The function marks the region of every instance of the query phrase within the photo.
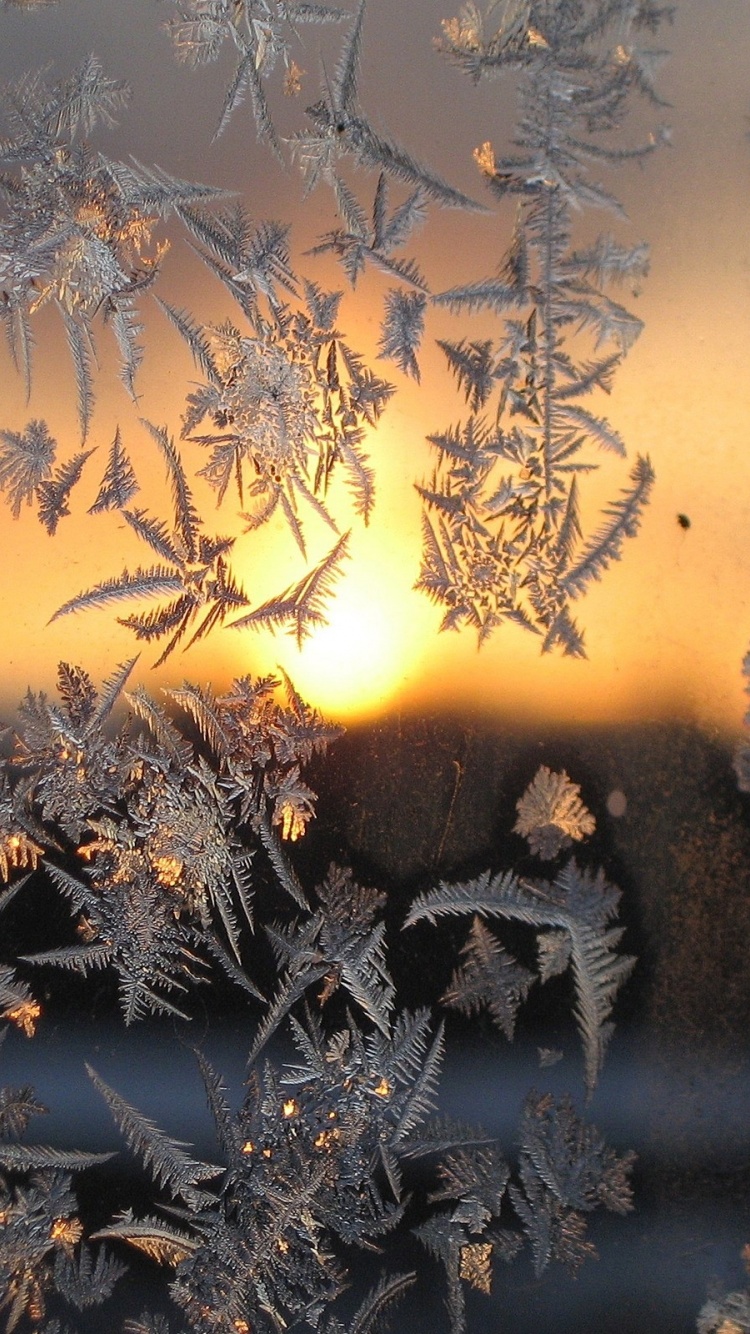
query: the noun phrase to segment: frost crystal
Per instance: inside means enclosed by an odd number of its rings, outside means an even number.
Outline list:
[[[512,830],[527,839],[531,853],[545,860],[554,858],[561,849],[592,834],[595,828],[595,819],[580,799],[580,786],[571,782],[565,772],[555,773],[545,766],[541,766],[517,804],[518,818]]]
[[[439,49],[476,81],[507,69],[520,77],[520,112],[513,156],[497,157],[489,140],[473,154],[486,186],[497,201],[518,200],[517,228],[498,271],[492,277],[444,291],[433,300],[454,312],[488,310],[505,320],[498,341],[443,341],[441,345],[472,413],[464,425],[430,437],[439,454],[433,475],[418,488],[425,503],[422,567],[418,586],[444,609],[443,630],[472,625],[481,644],[505,621],[539,634],[543,653],[557,647],[570,656],[585,656],[583,636],[572,617],[572,603],[620,556],[624,539],[635,535],[655,477],[648,458],[637,458],[626,490],[605,508],[598,529],[585,539],[580,524],[579,480],[597,465],[583,455],[584,446],[625,454],[623,442],[607,418],[578,401],[593,393],[609,391],[613,373],[641,331],[641,322],[605,290],[615,284],[631,283],[646,272],[649,257],[643,244],[628,249],[604,234],[588,247],[573,248],[574,217],[588,207],[621,211],[615,197],[590,179],[591,163],[615,165],[647,156],[660,141],[654,134],[640,147],[619,147],[611,141],[633,92],[659,103],[647,72],[657,54],[638,47],[640,28],[655,29],[668,11],[653,6],[515,0],[502,6],[490,2],[485,16],[471,0],[455,19],[445,21]]]

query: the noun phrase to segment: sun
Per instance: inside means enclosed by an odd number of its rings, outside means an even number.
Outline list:
[[[310,636],[290,666],[295,685],[303,697],[334,718],[363,718],[379,712],[393,699],[402,693],[424,652],[425,638],[416,634],[410,611],[411,596],[398,600],[388,593],[388,583],[371,570],[357,573],[353,570],[341,584],[329,611],[328,622]]]

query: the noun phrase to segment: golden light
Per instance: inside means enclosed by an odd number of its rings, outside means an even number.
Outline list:
[[[335,607],[328,626],[320,629],[303,651],[295,675],[303,695],[315,701],[324,711],[341,716],[375,709],[394,693],[400,666],[395,650],[394,637],[382,608],[370,604]]]
[[[25,834],[9,834],[4,839],[0,837],[0,880],[9,881],[11,869],[24,868],[36,869],[40,857],[44,855],[43,850]]]
[[[374,1094],[380,1098],[389,1098],[392,1092],[392,1086],[385,1076],[382,1076],[373,1090]]]
[[[420,560],[419,504],[412,483],[429,478],[434,459],[424,439],[465,417],[464,406],[435,339],[498,337],[502,324],[490,315],[462,323],[442,309],[431,309],[419,387],[377,359],[378,290],[370,306],[365,282],[342,303],[342,329],[378,372],[393,378],[398,390],[365,444],[376,476],[377,500],[370,528],[363,530],[342,490],[331,507],[342,530],[352,525],[351,554],[327,611],[331,620],[299,651],[286,635],[220,630],[153,673],[155,646],[145,646],[129,688],[211,681],[218,693],[237,675],[272,673],[281,664],[304,699],[344,723],[388,712],[468,710],[524,722],[584,725],[677,717],[736,733],[746,706],[739,664],[750,640],[750,454],[745,445],[750,417],[747,199],[748,144],[743,134],[747,37],[726,45],[719,20],[708,31],[697,7],[686,6],[667,43],[674,51],[659,85],[672,105],[673,148],[655,155],[646,172],[625,166],[613,186],[631,222],[613,224],[621,243],[649,242],[652,268],[642,290],[624,299],[644,321],[644,332],[617,373],[610,399],[589,403],[619,430],[631,455],[649,453],[658,479],[640,531],[599,585],[593,584],[574,610],[586,635],[588,662],[539,656],[539,642],[508,624],[478,654],[474,634],[439,635],[440,611],[413,590]],[[15,521],[0,496],[0,598],[6,630],[0,719],[7,722],[28,687],[53,693],[56,662],[81,663],[98,684],[139,647],[114,615],[144,609],[130,604],[47,621],[70,596],[143,560],[142,546],[119,514],[89,516],[108,447],[118,425],[136,464],[143,507],[159,518],[170,514],[162,463],[138,424],[143,413],[178,435],[187,391],[196,379],[190,355],[156,308],[144,307],[146,357],[139,378],[140,405],[130,404],[118,379],[118,351],[102,330],[92,444],[97,450],[55,538],[48,538],[29,507]],[[49,301],[35,314],[36,362],[32,401],[1,346],[2,430],[21,431],[31,417],[47,420],[64,459],[72,456],[79,437],[69,355]],[[485,219],[451,210],[432,214],[416,248],[435,292],[481,276],[484,250],[500,262],[512,232],[513,214]],[[462,99],[466,162],[453,156],[428,106],[415,108],[424,135],[425,157],[451,181],[466,167],[473,190],[503,150],[501,134],[469,91]],[[304,571],[287,530],[273,535],[240,533],[231,564],[255,607],[298,580]],[[218,325],[228,316],[219,284],[197,278],[192,255],[176,244],[164,265],[164,297],[203,323]],[[582,480],[584,532],[596,532],[602,510],[625,483],[630,464],[614,456],[592,454],[601,471]],[[301,207],[297,183],[268,176],[293,221],[298,258],[329,224],[321,193]],[[229,502],[217,516],[214,495],[197,483],[194,494],[209,531],[224,531],[233,522]],[[314,516],[301,512],[311,553],[318,559],[333,545],[330,531],[316,532]],[[328,287],[341,285],[341,274],[299,258],[302,270]],[[240,170],[227,172],[231,185],[245,191],[251,171],[244,146]],[[149,219],[132,219],[133,245],[147,244]],[[196,445],[182,445],[191,477],[203,460]],[[143,143],[141,158],[159,161],[164,145]],[[202,180],[203,161],[185,162],[185,174]],[[285,817],[287,836],[300,831],[291,812]]]
[[[50,1231],[50,1240],[54,1243],[59,1244],[66,1249],[74,1247],[80,1240],[83,1234],[83,1227],[80,1221],[74,1217],[62,1217],[54,1219]]]
[[[14,1007],[5,1009],[0,1014],[0,1018],[13,1023],[29,1038],[34,1036],[38,1019],[40,1018],[42,1011],[40,1004],[31,1000],[23,1001]]]
[[[291,802],[283,802],[280,809],[282,839],[294,842],[304,835],[305,829],[305,819]]]
[[[176,857],[168,855],[154,857],[152,864],[160,884],[167,888],[174,888],[179,884],[184,868],[184,863]]]
[[[403,572],[412,564],[416,572],[416,552],[387,553],[380,544],[368,554],[366,550],[347,565],[330,610],[328,624],[313,633],[300,651],[286,657],[284,664],[301,695],[333,718],[365,717],[380,711],[403,690],[431,645],[427,636],[419,631],[420,618],[416,595],[412,596]]]

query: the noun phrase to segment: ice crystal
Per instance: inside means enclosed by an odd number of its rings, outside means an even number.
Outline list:
[[[303,768],[339,734],[287,684],[285,706],[275,696],[277,680],[236,680],[229,695],[219,698],[188,684],[169,693],[199,733],[209,755],[196,752],[169,716],[140,688],[128,696],[132,712],[114,735],[105,727],[136,660],[120,667],[99,695],[85,670],[62,663],[58,674],[62,706],[30,693],[22,705],[19,730],[0,788],[0,834],[5,878],[36,867],[44,853],[46,873],[68,901],[76,918],[78,943],[35,953],[30,960],[83,973],[110,967],[118,976],[123,1013],[129,1023],[151,1010],[183,1014],[175,1000],[217,963],[232,981],[260,1000],[260,993],[240,966],[241,932],[253,920],[250,865],[254,845],[263,847],[281,887],[302,907],[308,903],[279,843],[293,817],[298,838],[314,814],[316,796],[303,777]],[[324,890],[353,935],[351,956],[335,935],[334,918],[323,932],[321,949],[365,1003],[378,1004],[379,992],[365,993],[370,970],[382,967],[378,931],[370,939],[363,920],[358,933],[339,902],[346,889],[334,878]],[[18,1022],[24,1004],[34,999],[14,984],[7,993],[5,1017]],[[67,848],[79,867],[73,874],[58,858]],[[0,907],[24,885],[22,876],[0,898]]]
[[[635,959],[613,952],[623,936],[622,928],[608,926],[619,901],[619,891],[607,883],[601,871],[594,877],[570,860],[551,883],[526,880],[509,873],[493,875],[488,871],[471,881],[451,885],[445,883],[415,899],[405,922],[407,928],[423,918],[435,923],[440,916],[470,913],[525,923],[539,930],[542,981],[571,966],[577,991],[576,1018],[584,1048],[587,1090],[592,1093],[597,1081],[612,1028],[609,1019],[615,994],[632,969]],[[510,1003],[515,972],[504,969],[497,945],[484,934],[470,945],[469,970],[457,976],[456,996],[475,1006],[482,999],[506,1007],[500,1021],[512,1031]],[[485,991],[493,971],[496,975],[492,992]],[[505,981],[505,992],[496,988]]]
[[[358,207],[350,206],[347,211],[346,228],[337,228],[325,235],[310,253],[330,253],[339,259],[353,288],[369,263],[387,274],[401,279],[411,286],[423,291],[427,290],[426,280],[414,262],[397,258],[393,253],[406,239],[414,227],[424,220],[426,208],[426,196],[421,188],[416,189],[388,215],[389,192],[388,177],[381,171],[376,187],[370,221]]]
[[[542,764],[517,804],[518,818],[512,830],[527,839],[531,853],[545,859],[554,858],[561,849],[592,834],[595,828],[595,819],[580,800],[580,785],[572,783],[565,772],[555,773]]]
[[[491,1266],[491,1258],[493,1251],[492,1243],[468,1243],[460,1248],[459,1276],[473,1287],[486,1294],[490,1294],[492,1281]]]
[[[621,212],[615,198],[590,178],[590,163],[613,165],[648,155],[660,140],[655,134],[642,147],[616,147],[607,137],[622,124],[630,94],[637,92],[658,103],[650,75],[655,53],[638,47],[639,29],[653,30],[669,10],[641,4],[563,3],[550,5],[544,0],[516,0],[499,14],[491,3],[485,16],[474,3],[464,5],[459,18],[445,21],[439,49],[475,79],[507,69],[520,72],[520,115],[515,137],[518,153],[498,158],[489,140],[474,155],[486,186],[499,201],[514,196],[520,201],[516,231],[498,276],[445,291],[433,300],[454,311],[488,310],[507,317],[500,340],[441,343],[473,415],[460,427],[429,437],[439,452],[433,477],[419,488],[425,502],[423,558],[419,586],[445,610],[443,629],[472,624],[482,642],[507,620],[541,636],[543,652],[557,647],[574,656],[584,655],[583,637],[572,617],[571,604],[620,556],[624,538],[635,535],[655,477],[647,457],[638,457],[623,495],[606,507],[599,530],[585,540],[580,527],[578,478],[596,466],[582,454],[586,445],[624,454],[624,444],[607,419],[577,402],[594,391],[609,390],[612,374],[640,332],[640,321],[604,291],[606,284],[632,282],[648,268],[647,250],[641,245],[628,249],[604,235],[587,248],[572,247],[573,213],[595,206]],[[491,418],[478,417],[500,390]]]
[[[4,772],[0,778],[0,880],[8,884],[17,870],[35,870],[43,853],[42,847],[30,836],[28,829],[24,828],[18,805]],[[6,901],[3,893],[0,903]]]
[[[30,505],[41,483],[49,477],[56,455],[57,443],[50,435],[46,422],[32,419],[23,432],[0,431],[0,487],[5,493],[14,518],[18,518],[24,503]]]
[[[73,1173],[103,1157],[19,1143],[38,1105],[30,1088],[0,1088],[0,1307],[9,1331],[27,1324],[60,1334],[56,1311],[104,1302],[121,1270],[96,1243],[106,1237],[169,1272],[171,1299],[193,1334],[271,1334],[303,1323],[322,1334],[373,1334],[416,1276],[388,1270],[346,1317],[337,1299],[353,1278],[356,1252],[398,1252],[409,1228],[445,1273],[451,1334],[464,1334],[467,1302],[491,1294],[497,1270],[529,1242],[537,1274],[555,1259],[575,1270],[595,1250],[585,1229],[594,1208],[630,1209],[629,1167],[563,1098],[531,1093],[524,1106],[515,1164],[487,1132],[436,1116],[446,1030],[427,1007],[404,1009],[388,951],[389,897],[336,860],[308,882],[297,850],[318,810],[310,767],[338,733],[283,679],[241,677],[223,695],[187,682],[156,700],[144,686],[127,689],[135,658],[97,689],[83,667],[60,663],[56,698],[28,691],[0,764],[0,910],[16,911],[42,882],[70,908],[69,933],[0,963],[0,1028],[32,1037],[44,1010],[26,976],[53,969],[112,980],[126,1024],[154,1014],[189,1020],[196,985],[223,976],[254,1006],[245,1095],[234,1112],[219,1074],[198,1056],[218,1141],[216,1164],[202,1160],[91,1071],[126,1143],[155,1183],[154,1203],[126,1208],[92,1236],[72,1190]],[[156,283],[165,246],[160,224],[172,213],[240,313],[215,324],[159,299],[159,307],[189,349],[200,375],[187,399],[180,447],[166,429],[144,422],[166,465],[170,518],[132,504],[143,471],[116,429],[87,523],[121,522],[149,548],[149,560],[67,599],[54,615],[154,598],[122,621],[142,643],[160,642],[160,661],[224,624],[291,630],[299,642],[320,623],[349,548],[333,508],[333,478],[343,478],[365,523],[375,502],[368,438],[393,393],[339,329],[342,296],[297,273],[285,224],[251,220],[241,203],[216,206],[215,191],[100,155],[90,137],[120,114],[128,92],[90,56],[68,81],[29,73],[5,90],[7,136],[0,144],[0,300],[14,359],[30,387],[32,323],[41,305],[56,307],[73,357],[83,437],[93,414],[96,317],[112,325],[131,395],[142,356],[137,299]],[[632,489],[605,510],[600,530],[582,542],[577,487],[586,442],[623,453],[617,429],[578,400],[607,389],[640,324],[603,288],[640,278],[648,256],[607,236],[573,248],[573,209],[615,203],[587,175],[592,160],[610,164],[651,150],[603,148],[598,132],[618,129],[630,91],[652,92],[656,57],[629,37],[657,29],[664,12],[648,0],[507,0],[484,13],[470,0],[443,26],[442,51],[476,78],[508,68],[520,75],[521,119],[513,158],[484,142],[473,156],[491,195],[519,197],[519,223],[500,274],[434,297],[448,311],[489,310],[507,318],[501,340],[464,337],[440,343],[469,407],[469,420],[433,438],[440,461],[421,491],[427,512],[422,586],[446,608],[445,625],[474,624],[482,638],[510,618],[575,654],[583,647],[568,606],[603,571],[635,529],[653,477],[646,459],[635,464]],[[249,97],[260,139],[297,160],[310,190],[320,181],[332,188],[340,221],[312,250],[339,260],[352,286],[372,267],[389,281],[378,352],[419,381],[418,353],[432,296],[421,268],[400,249],[432,204],[475,209],[475,203],[374,127],[361,106],[359,73],[366,5],[359,0],[303,130],[281,139],[266,99],[272,74],[295,97],[305,76],[292,55],[300,24],[339,22],[338,8],[283,0],[173,0],[168,26],[178,57],[195,66],[232,47],[237,57],[218,132]],[[510,1040],[530,988],[571,970],[589,1096],[600,1073],[615,994],[634,962],[618,953],[617,889],[570,861],[549,881],[489,872],[424,890],[408,910],[406,925],[467,912],[472,923],[438,1004],[470,1016],[485,1009]],[[228,567],[235,536],[208,536],[187,464],[203,453],[199,472],[222,504],[236,494],[248,532],[281,518],[298,545],[306,570],[285,589],[255,607]],[[64,517],[90,450],[61,459],[46,423],[32,419],[23,431],[0,430],[0,488],[14,518],[32,504],[51,537]],[[576,784],[543,766],[519,801],[516,829],[543,858],[594,830]],[[514,958],[487,919],[517,923],[536,940],[536,971]],[[308,563],[307,528],[321,521],[336,534],[328,554]],[[364,208],[351,185],[352,165],[374,175],[372,208]],[[170,1334],[164,1320],[145,1311],[126,1334]],[[276,1038],[290,1033],[298,1056],[279,1065]],[[539,1047],[544,1068],[558,1053]]]
[[[375,424],[394,388],[373,375],[334,327],[341,293],[325,293],[312,283],[304,282],[305,304],[296,311],[272,298],[267,316],[258,310],[251,284],[261,285],[257,267],[248,264],[247,248],[236,247],[234,255],[235,271],[228,283],[250,317],[252,332],[249,337],[230,324],[198,331],[184,316],[165,307],[208,376],[208,382],[189,395],[182,436],[210,449],[209,461],[201,471],[222,500],[230,483],[235,482],[241,504],[246,493],[253,499],[253,510],[244,516],[250,528],[255,529],[280,509],[304,555],[303,529],[297,512],[300,500],[335,527],[324,500],[333,469],[343,467],[354,494],[356,510],[367,520],[374,501],[372,472],[361,448],[366,427]],[[293,280],[284,249],[276,252],[275,267],[288,283]],[[196,428],[207,418],[213,428],[210,434],[196,434]],[[248,466],[253,476],[248,488],[243,478]]]
[[[99,313],[113,326],[122,356],[122,376],[131,393],[142,356],[136,312],[137,295],[155,281],[166,244],[154,235],[159,221],[188,202],[219,193],[203,186],[188,184],[138,165],[113,162],[94,149],[86,138],[98,123],[111,126],[129,98],[126,84],[108,78],[95,56],[90,56],[69,79],[49,84],[42,73],[27,73],[1,92],[8,137],[0,141],[0,274],[2,312],[13,357],[31,389],[31,318],[44,303],[52,303],[60,313],[75,368],[82,435],[87,435],[93,402],[93,317]]]
[[[394,359],[400,369],[419,381],[420,375],[416,354],[422,337],[427,297],[421,292],[405,292],[400,289],[391,289],[386,296],[386,316],[380,341],[380,355]]]
[[[634,1158],[632,1154],[619,1158],[606,1145],[595,1127],[586,1125],[579,1119],[569,1098],[563,1098],[557,1106],[552,1096],[533,1093],[527,1097],[522,1123],[522,1146],[520,1158],[520,1186],[510,1185],[510,1195],[532,1245],[535,1270],[538,1276],[551,1260],[558,1259],[575,1273],[585,1259],[596,1255],[595,1247],[587,1237],[585,1215],[601,1204],[618,1213],[626,1213],[633,1208],[628,1176]]]
[[[200,1184],[209,1169],[193,1160],[96,1077],[119,1125],[150,1171],[193,1213],[180,1230],[151,1216],[143,1221],[129,1216],[107,1228],[102,1235],[121,1238],[142,1248],[150,1233],[154,1255],[170,1234],[182,1251],[170,1293],[197,1332],[247,1319],[255,1328],[271,1329],[295,1316],[319,1317],[343,1288],[345,1267],[335,1250],[370,1243],[393,1229],[403,1216],[398,1161],[410,1130],[425,1119],[434,1089],[422,1066],[433,1075],[440,1044],[427,1046],[427,1015],[401,1016],[389,1040],[380,1034],[364,1036],[351,1020],[327,1047],[317,1024],[294,1032],[307,1064],[280,1077],[270,1063],[250,1078],[244,1103],[236,1117],[230,1112],[219,1077],[202,1061],[207,1092],[226,1161],[221,1195],[210,1197]],[[384,1283],[380,1297],[396,1291]]]
[[[53,476],[40,482],[36,492],[39,504],[38,515],[49,536],[53,536],[56,532],[59,521],[70,514],[68,503],[70,492],[80,479],[85,464],[93,450],[80,451],[58,468]]]
[[[139,488],[130,460],[123,446],[120,431],[118,426],[109,452],[107,464],[96,499],[89,509],[89,513],[97,513],[115,508],[123,510]]]
[[[80,451],[59,466],[53,475],[52,466],[57,456],[57,442],[51,436],[46,422],[32,419],[23,432],[0,431],[0,478],[0,490],[4,490],[14,518],[19,518],[23,502],[30,506],[36,499],[38,519],[51,537],[56,532],[59,521],[70,513],[68,502],[72,489],[79,482],[85,463],[93,451]]]
[[[309,131],[296,133],[290,141],[293,154],[305,177],[308,190],[323,180],[333,188],[343,218],[351,213],[351,193],[337,170],[340,157],[351,156],[359,166],[380,171],[395,179],[420,190],[425,196],[444,206],[474,209],[478,207],[469,197],[449,185],[395,142],[377,133],[366,118],[358,102],[359,70],[366,0],[360,0],[354,20],[342,49],[333,78],[325,80],[320,99],[305,109],[312,127]]]
[[[148,642],[170,636],[157,662],[163,662],[192,628],[187,647],[206,634],[235,610],[247,604],[245,593],[235,582],[225,558],[233,545],[235,538],[221,537],[209,538],[201,531],[202,521],[195,508],[184,470],[174,443],[164,429],[149,427],[166,461],[174,502],[174,526],[171,534],[162,522],[139,510],[123,510],[123,515],[131,527],[161,559],[162,563],[133,571],[125,570],[121,576],[108,579],[70,599],[56,610],[51,620],[81,610],[131,599],[170,595],[173,600],[150,613],[133,614],[121,620],[139,639]]]
[[[348,556],[348,543],[349,533],[345,533],[324,558],[295,584],[251,612],[230,623],[234,628],[267,626],[272,629],[282,626],[293,634],[299,647],[314,629],[326,624],[326,607],[332,589],[341,574],[341,565]]]
[[[747,1334],[750,1329],[750,1294],[746,1290],[727,1293],[723,1298],[712,1298],[704,1304],[699,1313],[696,1327],[699,1334]]]
[[[325,721],[321,714],[303,701],[288,678],[284,678],[286,705],[279,703],[277,691],[280,682],[274,678],[263,678],[255,682],[249,676],[234,681],[230,693],[215,700],[210,691],[187,686],[169,691],[169,695],[193,720],[205,742],[210,748],[222,782],[239,802],[239,821],[248,822],[261,831],[267,828],[270,811],[270,828],[283,827],[285,811],[291,803],[305,827],[314,814],[315,796],[302,781],[301,771],[316,754],[322,754],[340,734],[340,728]]]
[[[73,1188],[73,1172],[104,1162],[112,1155],[62,1151],[44,1146],[28,1146],[20,1143],[31,1117],[47,1110],[35,1100],[33,1089],[4,1087],[0,1089],[0,1312],[5,1318],[5,1330],[10,1334],[18,1327],[37,1326],[44,1320],[50,1295],[57,1294],[77,1310],[105,1302],[125,1268],[109,1257],[103,1248],[91,1249],[84,1237],[84,1228],[78,1216],[78,1203]]]
[[[285,704],[270,681],[241,680],[223,697],[187,684],[168,692],[176,720],[139,688],[128,696],[131,712],[116,732],[104,730],[133,665],[121,667],[99,693],[84,670],[63,664],[59,674],[60,705],[29,694],[4,778],[2,816],[6,829],[38,830],[45,874],[69,901],[77,922],[78,943],[27,956],[27,961],[79,971],[114,969],[126,1023],[153,1011],[188,1017],[190,988],[215,964],[262,1004],[251,966],[261,936],[271,944],[276,982],[250,1052],[247,1091],[239,1113],[231,1112],[221,1079],[201,1057],[202,1074],[220,1145],[219,1163],[201,1160],[91,1072],[126,1141],[170,1202],[121,1214],[91,1238],[125,1243],[172,1273],[170,1295],[196,1334],[223,1328],[271,1331],[303,1318],[329,1334],[347,1334],[336,1312],[355,1249],[386,1245],[388,1235],[409,1226],[445,1270],[452,1334],[465,1331],[465,1288],[491,1293],[496,1264],[514,1259],[523,1236],[505,1217],[511,1205],[530,1243],[538,1273],[555,1258],[575,1269],[594,1249],[586,1234],[586,1215],[599,1206],[621,1211],[630,1208],[629,1157],[618,1157],[567,1101],[531,1094],[522,1121],[517,1171],[486,1132],[434,1118],[445,1035],[427,1009],[401,1010],[387,957],[384,893],[358,884],[351,870],[333,865],[314,891],[304,890],[281,845],[299,815],[300,833],[313,814],[314,796],[301,771],[335,734],[287,683]],[[488,930],[482,918],[498,915],[538,929],[542,978],[573,966],[589,1088],[598,1073],[614,991],[631,963],[612,954],[621,932],[607,928],[617,892],[570,865],[548,886],[510,876],[432,890],[415,901],[406,923],[471,909],[476,917],[443,1002],[470,1013],[485,1005],[511,1039],[517,1009],[534,980]],[[112,1262],[83,1250],[83,1225],[67,1206],[56,1210],[39,1255],[13,1269],[12,1290],[41,1303],[48,1287],[72,1302],[104,1299],[111,1286]],[[411,1282],[410,1274],[385,1278],[362,1302],[360,1334]],[[28,988],[6,967],[0,977],[2,1017],[10,1021],[38,1006]],[[0,1096],[0,1134],[21,1130],[35,1107],[28,1091]],[[260,1053],[283,1022],[290,1028],[299,1058],[280,1067]],[[286,895],[286,912],[269,919],[262,887],[269,871]],[[84,1161],[37,1150],[43,1167],[67,1172]],[[32,1160],[0,1146],[0,1164],[26,1171]],[[427,1159],[430,1184],[406,1178],[414,1159]],[[69,852],[80,868],[73,875],[60,863]],[[257,878],[258,857],[264,853],[266,877]],[[24,888],[24,874],[5,893]]]
[[[316,890],[319,907],[303,921],[268,928],[280,970],[284,969],[279,990],[272,1003],[253,1046],[251,1055],[253,1060],[291,1008],[312,984],[322,983],[318,999],[324,1004],[341,986],[376,1026],[387,1032],[395,991],[386,963],[384,945],[385,928],[381,919],[376,922],[385,903],[385,895],[357,886],[350,871],[333,866],[329,870],[327,878]]]
[[[33,1037],[36,1029],[36,1024],[41,1015],[41,1006],[35,999],[26,983],[17,977],[13,969],[5,966],[0,966],[0,1007],[0,1018],[7,1023],[12,1023],[29,1037]],[[0,902],[4,908],[8,900],[8,891],[5,891]],[[5,1133],[3,1116],[0,1112],[0,1135]],[[0,1045],[8,1031],[6,1026],[0,1032]],[[16,889],[22,887],[25,878],[17,882]]]
[[[221,134],[239,105],[249,96],[259,138],[266,141],[280,155],[281,149],[266,97],[265,82],[280,61],[285,70],[284,91],[293,95],[299,91],[302,71],[291,56],[291,42],[298,34],[298,25],[336,23],[347,17],[346,11],[334,6],[315,3],[298,3],[288,0],[175,0],[176,15],[165,25],[171,36],[177,59],[193,67],[216,60],[225,42],[236,52],[237,63],[232,81],[227,91],[216,134]]]
[[[132,761],[117,740],[107,735],[106,726],[115,703],[135,663],[135,658],[121,665],[98,693],[85,670],[60,663],[57,679],[63,706],[50,702],[44,693],[35,694],[29,689],[19,709],[19,724],[13,751],[5,767],[14,818],[21,828],[34,831],[42,846],[50,846],[41,821],[57,825],[64,836],[78,841],[89,816],[113,812],[128,786]]]
[[[513,1038],[516,1014],[534,979],[533,974],[519,965],[505,950],[483,923],[480,917],[475,917],[469,937],[461,952],[462,964],[453,974],[449,987],[442,997],[443,1003],[470,1015],[486,1007],[509,1040]]]

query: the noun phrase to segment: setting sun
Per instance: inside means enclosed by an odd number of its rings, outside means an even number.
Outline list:
[[[335,718],[360,717],[379,711],[404,690],[404,685],[426,650],[426,637],[408,633],[414,618],[410,614],[409,598],[394,603],[388,580],[371,571],[350,569],[341,584],[339,593],[332,606],[328,624],[314,633],[289,665],[296,686],[304,697]]]

